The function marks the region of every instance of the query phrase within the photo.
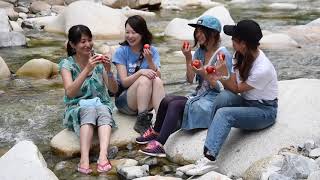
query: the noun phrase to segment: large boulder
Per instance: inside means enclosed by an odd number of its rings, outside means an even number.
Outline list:
[[[42,59],[33,59],[24,64],[22,67],[17,70],[16,75],[22,77],[30,77],[38,79],[49,79],[57,75],[58,73],[58,66],[57,64],[45,59],[41,58]]]
[[[0,30],[1,34],[3,32],[10,32],[11,30],[10,24],[9,23],[9,19],[7,14],[5,10],[4,9],[0,9]]]
[[[26,45],[26,40],[25,36],[21,33],[12,31],[12,29],[10,25],[9,20],[7,13],[4,9],[0,9],[0,47],[6,47],[17,46],[21,46]]]
[[[161,0],[134,0],[136,1],[128,0],[102,0],[102,4],[103,4],[110,7],[115,8],[119,8],[129,6],[127,7],[134,8],[138,8],[151,6],[155,6],[159,7],[161,3]]]
[[[255,132],[247,132],[236,129],[232,129],[227,139],[220,152],[217,163],[222,173],[226,174],[231,172],[236,175],[242,175],[247,168],[254,162],[261,159],[275,154],[283,147],[288,147],[291,145],[302,144],[307,140],[319,136],[320,132],[320,113],[319,109],[320,93],[320,80],[316,79],[298,79],[294,80],[279,81],[279,105],[277,121],[273,126],[264,130]],[[193,162],[202,157],[204,143],[206,135],[206,129],[195,133],[183,131],[179,131],[171,136],[165,145],[166,152],[173,161],[182,163],[189,162]]]
[[[263,36],[263,37],[260,42],[260,47],[266,49],[278,49],[295,48],[301,48],[301,46],[294,40],[289,36],[287,34],[277,33],[273,33]]]
[[[0,179],[3,180],[25,180],[29,179],[36,180],[59,180],[51,170],[47,168],[47,165],[39,149],[35,146],[33,142],[29,141],[21,141],[10,149],[9,151],[0,158],[0,170],[1,168]]]
[[[162,0],[161,5],[162,8],[165,9],[172,9],[181,10],[187,7],[196,6],[206,8],[208,8],[216,6],[221,5],[221,3],[214,2],[209,0]]]
[[[4,60],[3,60],[1,56],[0,57],[0,79],[6,79],[10,77],[11,75],[11,73],[7,65]]]
[[[7,47],[18,46],[22,46],[26,45],[26,37],[21,32],[17,32],[11,31],[13,32],[6,32],[0,33],[0,47]]]
[[[34,1],[33,3],[32,1],[30,8],[31,12],[36,13],[38,13],[42,11],[50,11],[51,5],[48,4],[48,3],[41,1]]]
[[[129,116],[122,114],[117,111],[113,112],[113,116],[118,126],[118,128],[113,130],[112,133],[110,141],[110,146],[124,146],[128,144],[129,143],[133,143],[135,142],[135,138],[139,136],[139,134],[134,131],[133,128],[136,118],[135,116]],[[62,130],[62,131],[52,138],[51,142],[51,146],[55,151],[57,153],[68,157],[76,155],[80,153],[80,143],[79,138],[74,132],[67,129]],[[95,147],[98,143],[98,139],[99,138],[95,137],[93,143],[93,147]]]
[[[223,6],[218,6],[208,10],[201,15],[197,18],[190,20],[178,18],[175,18],[171,21],[169,23],[165,29],[164,35],[169,36],[182,40],[193,40],[193,36],[194,28],[190,27],[187,23],[196,23],[199,18],[200,17],[204,15],[210,15],[216,17],[220,22],[222,27],[227,24],[235,24],[233,20],[230,15],[229,11]]]
[[[308,45],[309,47],[310,43],[318,44],[320,40],[320,35],[319,37],[320,31],[320,18],[317,19],[305,25],[302,25],[294,26],[285,30],[282,31],[287,34],[300,44]]]
[[[92,32],[95,38],[122,38],[124,34],[124,24],[127,18],[125,16],[120,10],[113,9],[109,7],[103,5],[88,1],[76,1],[68,6],[63,12],[53,19],[46,22],[44,29],[49,32],[63,33],[67,34],[70,27],[74,25],[81,24],[88,26]]]

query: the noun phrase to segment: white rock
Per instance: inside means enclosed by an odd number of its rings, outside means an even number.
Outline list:
[[[212,172],[207,172],[209,173],[205,174],[198,178],[195,179],[197,180],[212,180],[210,179],[215,180],[231,180],[230,178],[224,175],[214,171],[210,171]]]
[[[308,26],[320,26],[320,18],[319,18],[317,19],[316,19],[311,22],[306,25]]]
[[[127,179],[131,179],[147,176],[149,171],[149,167],[148,165],[145,165],[141,166],[137,166],[123,167],[118,170],[118,173],[122,175]]]
[[[298,8],[299,7],[295,4],[287,3],[273,3],[270,5],[268,6],[273,9],[286,10],[294,10]]]
[[[181,178],[169,177],[160,176],[156,175],[158,176],[150,176],[138,178],[133,179],[135,180],[183,180]]]
[[[51,11],[55,13],[60,14],[64,11],[66,7],[65,6],[57,5],[53,5],[51,9]]]
[[[4,9],[0,9],[0,32],[10,32],[11,30],[9,22],[8,15],[7,15],[5,10]]]
[[[166,36],[170,36],[181,40],[193,40],[193,36],[194,28],[188,25],[190,23],[196,23],[199,17],[203,16],[204,15],[210,15],[216,17],[220,22],[222,27],[227,24],[235,24],[233,20],[230,15],[229,11],[223,6],[218,6],[208,10],[201,15],[197,18],[190,20],[183,19],[179,18],[175,18],[171,21],[170,22],[165,29],[164,33]]]
[[[17,32],[11,31],[13,32],[6,32],[0,33],[0,47],[7,47],[18,46],[22,46],[26,45],[26,37],[21,32]]]
[[[19,32],[23,32],[23,30],[19,24],[15,21],[10,21],[10,24],[13,31]]]
[[[233,0],[229,3],[232,4],[241,4],[250,2],[250,0]]]
[[[296,48],[300,48],[299,44],[288,35],[286,34],[276,33],[272,33],[274,34],[269,34],[263,37],[260,41],[261,46],[259,47],[266,49],[285,49]]]
[[[311,150],[309,154],[309,157],[315,158],[320,157],[320,148],[316,148],[316,149]]]
[[[292,27],[285,30],[282,32],[287,34],[291,37],[297,42],[300,44],[304,44],[308,46],[312,43],[318,44],[320,41],[320,35],[319,37],[320,31],[320,26],[315,26],[316,23],[312,24],[314,25],[301,25]]]
[[[25,19],[29,16],[25,13],[20,12],[19,14],[18,14],[20,18]]]
[[[315,171],[313,172],[309,175],[307,180],[319,180],[320,178],[320,171]]]
[[[320,113],[319,109],[320,93],[320,80],[316,79],[296,79],[296,80],[279,81],[279,105],[277,121],[272,127],[259,132],[245,133],[237,129],[232,129],[220,152],[217,164],[223,174],[232,171],[234,175],[241,176],[248,167],[254,162],[265,157],[275,154],[283,147],[288,147],[293,144],[302,144],[308,139],[312,139],[320,134]],[[204,141],[206,137],[206,129],[195,133],[179,131],[171,136],[169,138],[165,146],[166,153],[173,161],[182,163],[186,161],[192,162],[202,157]]]
[[[45,180],[58,180],[51,170],[47,168],[47,165],[41,153],[32,141],[21,141],[13,147],[5,154],[0,158],[0,170],[1,168],[0,179],[3,180]]]
[[[89,27],[96,39],[113,38],[123,38],[124,32],[124,24],[127,18],[121,12],[121,10],[113,9],[109,7],[88,1],[76,1],[68,6],[63,13],[59,14],[54,20],[47,22],[44,29],[49,32],[63,33],[67,34],[70,27],[79,24],[83,24]]]
[[[135,15],[139,15],[145,18],[148,17],[154,17],[156,14],[154,12],[150,12],[139,10],[129,8],[131,7],[125,6],[127,7],[123,7],[121,10],[122,14],[123,14],[127,17],[129,17]]]
[[[10,78],[11,74],[11,73],[7,65],[4,60],[3,60],[1,56],[0,57],[0,79],[6,79]]]

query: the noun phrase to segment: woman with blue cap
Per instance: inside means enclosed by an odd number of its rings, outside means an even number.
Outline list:
[[[266,56],[263,51],[259,49],[259,42],[262,37],[262,33],[259,24],[252,20],[243,20],[234,25],[226,25],[223,29],[225,34],[232,36],[233,47],[235,50],[233,66],[234,72],[229,77],[224,79],[219,77],[215,78],[210,78],[213,84],[218,78],[227,90],[219,94],[225,94],[225,99],[228,103],[227,107],[223,107],[217,110],[208,131],[204,147],[204,156],[214,162],[215,162],[220,150],[228,135],[232,127],[247,130],[260,130],[272,126],[275,122],[277,115],[278,99],[277,101],[278,91],[277,74],[275,69],[271,62]],[[198,175],[198,172],[202,172],[207,167],[199,165],[186,173],[189,175]],[[223,75],[228,75],[226,64],[220,62],[217,69]]]
[[[221,24],[217,18],[210,16],[201,16],[195,24],[189,24],[190,26],[195,27],[194,36],[195,48],[199,43],[199,46],[192,57],[190,44],[185,45],[181,48],[186,60],[186,71],[187,81],[192,83],[195,76],[198,83],[198,85],[194,93],[187,97],[183,96],[167,96],[161,101],[157,115],[155,124],[153,128],[150,128],[141,136],[135,139],[138,144],[147,144],[147,146],[139,151],[145,154],[153,156],[164,157],[166,156],[163,146],[171,134],[180,128],[185,129],[208,128],[211,123],[211,109],[216,107],[213,102],[215,98],[220,92],[222,86],[218,85],[211,86],[207,79],[207,75],[205,72],[205,67],[209,65],[215,65],[219,54],[224,53],[230,72],[232,68],[232,60],[231,56],[225,47],[220,47],[220,41]],[[192,63],[198,61],[198,64]]]

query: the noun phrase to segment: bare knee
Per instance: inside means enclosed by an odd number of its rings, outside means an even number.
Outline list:
[[[156,78],[152,80],[153,86],[155,88],[162,88],[163,86],[163,81],[158,77],[156,77]]]
[[[151,81],[148,77],[142,76],[140,76],[137,80],[139,84],[138,86],[144,86],[151,87],[152,85],[152,79]]]

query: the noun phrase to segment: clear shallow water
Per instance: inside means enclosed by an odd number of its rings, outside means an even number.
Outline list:
[[[0,97],[0,155],[4,153],[13,145],[18,141],[25,139],[31,140],[37,144],[44,156],[48,164],[49,168],[53,169],[54,165],[64,159],[54,155],[51,151],[49,145],[51,138],[63,128],[61,123],[64,107],[62,101],[63,91],[60,79],[52,80],[43,80],[17,79],[13,78],[12,80],[0,80],[0,90],[5,92]],[[315,8],[320,6],[320,0],[316,1],[290,1],[291,4],[295,2],[300,5],[298,10],[271,10],[266,7],[266,1],[257,1],[249,5],[230,5],[228,8],[235,22],[245,18],[251,18],[256,19],[264,30],[276,31],[292,26],[305,24],[315,19],[320,17],[320,12]],[[306,44],[301,48],[282,50],[266,50],[265,52],[277,69],[279,80],[284,80],[300,78],[313,78],[320,79],[320,45],[314,44],[310,45]],[[45,33],[28,32],[27,34],[31,41],[28,47],[6,48],[0,50],[0,55],[6,62],[13,73],[26,62],[33,58],[44,58],[57,63],[61,57],[65,56],[64,45],[65,37],[61,35],[57,35]],[[186,94],[193,90],[194,86],[184,83],[185,77],[185,69],[184,58],[173,53],[180,50],[180,41],[167,37],[160,36],[155,38],[155,45],[160,50],[163,78],[168,85],[166,87],[167,92],[182,95]],[[206,9],[195,8],[191,8],[183,11],[176,11],[162,10],[157,12],[157,17],[152,19],[148,19],[148,24],[151,30],[154,34],[161,34],[164,30],[167,24],[175,17],[188,18],[190,19],[198,16],[203,13]],[[73,170],[68,174],[62,173],[58,173],[59,178],[64,179],[78,179]],[[70,160],[73,165],[79,160],[75,158]],[[112,41],[111,44],[115,44],[120,41]]]

